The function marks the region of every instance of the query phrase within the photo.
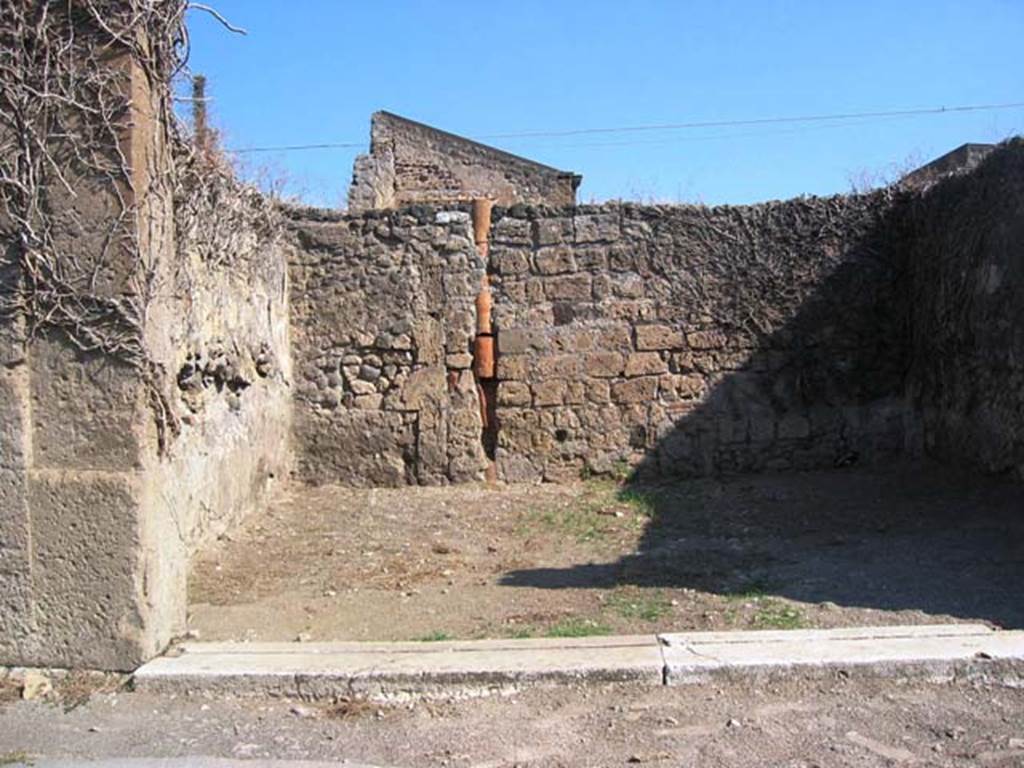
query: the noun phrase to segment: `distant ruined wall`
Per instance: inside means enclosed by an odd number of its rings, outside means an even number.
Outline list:
[[[918,201],[914,217],[915,233],[911,259],[912,282],[907,299],[913,314],[912,374],[909,387],[923,414],[927,451],[941,461],[994,473],[1017,471],[1024,478],[1024,141],[1016,139],[991,152],[972,173],[947,179],[934,186]]]
[[[317,483],[337,482],[360,486],[446,483],[480,479],[484,470],[479,403],[470,366],[475,313],[473,303],[484,271],[472,241],[468,214],[461,212],[410,211],[350,217],[320,211],[296,210],[289,213],[298,245],[291,266],[292,344],[296,384],[295,421],[296,476],[302,480]]]
[[[372,118],[370,154],[357,157],[349,199],[349,209],[353,214],[375,209],[393,209],[416,204],[449,204],[487,197],[502,205],[539,204],[562,206],[574,204],[580,177],[524,159],[434,128],[384,112],[377,112]]]

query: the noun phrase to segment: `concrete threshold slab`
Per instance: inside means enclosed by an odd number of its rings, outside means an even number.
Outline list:
[[[665,682],[669,685],[700,684],[718,680],[755,679],[767,677],[834,675],[840,673],[879,676],[910,676],[940,678],[980,671],[996,662],[1024,664],[1024,631],[996,631],[984,625],[921,625],[900,627],[870,627],[821,630],[685,633],[661,635],[665,665]]]
[[[457,698],[517,690],[525,686],[603,682],[638,682],[653,685],[698,684],[715,680],[846,672],[862,674],[946,676],[1001,661],[1024,665],[1024,632],[996,631],[982,625],[938,625],[820,630],[741,631],[584,638],[383,643],[186,643],[167,656],[149,662],[134,673],[136,689],[155,693],[244,695],[255,694],[321,699],[354,694],[380,699],[429,698]]]

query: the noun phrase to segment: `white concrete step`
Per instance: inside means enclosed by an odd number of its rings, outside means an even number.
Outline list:
[[[998,661],[1024,665],[1024,631],[995,631],[983,625],[931,625],[812,630],[689,633],[567,639],[492,640],[425,643],[186,643],[170,655],[149,662],[134,673],[136,689],[159,693],[265,694],[317,698],[357,694],[383,698],[418,696],[457,697],[517,689],[525,685],[631,681],[657,685],[699,684],[721,677],[754,677],[768,675],[854,674],[943,676],[992,668]]]
[[[469,695],[516,688],[523,685],[547,683],[643,681],[661,684],[664,667],[659,639],[653,634],[640,636],[592,637],[573,639],[544,639],[385,643],[186,643],[180,655],[157,658],[137,670],[134,677],[136,689],[157,692],[215,691],[229,693],[265,693],[320,698],[349,693],[398,698],[408,695]]]
[[[985,662],[999,661],[1024,662],[1024,631],[995,631],[983,625],[923,625],[919,626],[850,628],[826,630],[763,631],[665,634],[660,636],[665,663],[665,682],[670,685],[706,683],[714,679],[754,678],[760,676],[834,674],[841,672],[888,676],[905,675],[943,677],[962,672]]]

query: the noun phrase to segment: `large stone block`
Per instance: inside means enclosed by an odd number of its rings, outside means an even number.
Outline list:
[[[623,404],[650,402],[655,398],[658,386],[658,376],[648,376],[639,378],[613,382],[611,386],[612,401]]]
[[[412,421],[405,418],[406,414],[383,411],[338,411],[326,414],[303,408],[296,412],[295,429],[301,440],[297,445],[296,474],[301,481],[317,484],[334,483],[363,487],[405,485],[409,479],[407,464],[412,462],[415,449],[415,432]]]
[[[552,379],[534,383],[532,387],[535,406],[549,406],[562,404],[565,398],[567,385],[566,381],[561,379]]]
[[[665,359],[657,352],[639,352],[631,354],[627,359],[625,366],[625,375],[629,377],[664,373],[668,371],[668,365]]]
[[[30,645],[35,635],[35,625],[32,607],[31,550],[31,534],[27,479],[30,434],[28,370],[22,361],[0,371],[0,663],[27,663]]]
[[[540,246],[564,243],[571,243],[573,239],[573,229],[572,220],[568,218],[555,218],[553,219],[540,219],[535,222],[535,241]]]
[[[622,375],[625,367],[625,356],[617,352],[595,352],[586,355],[584,359],[585,371],[588,376],[603,378],[612,378]]]
[[[494,243],[504,243],[516,245],[528,245],[532,243],[532,226],[530,220],[504,217],[494,222],[489,239]]]
[[[727,345],[728,340],[725,334],[719,331],[714,331],[707,330],[691,332],[686,335],[687,342],[692,350],[709,350],[724,349]]]
[[[685,346],[685,339],[682,330],[665,325],[639,325],[636,329],[636,341],[637,349],[643,351],[654,351],[679,349]]]
[[[0,469],[0,663],[17,664],[30,662],[30,647],[35,635],[32,594],[30,531],[27,478],[23,470]]]
[[[574,378],[580,374],[580,359],[578,355],[572,354],[561,354],[557,355],[546,355],[536,358],[534,365],[534,374],[540,379],[557,378]]]
[[[44,470],[30,472],[28,488],[34,551],[32,581],[39,644],[34,663],[51,666],[132,669],[159,650],[147,621],[149,609],[143,575],[145,555],[141,533],[139,477],[130,473],[106,473]]]
[[[612,242],[619,239],[621,232],[619,214],[615,212],[606,214],[582,215],[574,217],[575,241],[579,243]]]
[[[555,276],[545,280],[544,287],[546,297],[550,300],[581,301],[589,301],[591,297],[591,275],[583,273]]]
[[[524,274],[530,271],[530,267],[529,252],[522,249],[514,249],[503,248],[499,249],[494,249],[491,254],[491,259],[500,275],[519,275]]]
[[[532,360],[532,356],[525,354],[503,354],[498,357],[497,364],[497,375],[499,379],[506,380],[524,380],[529,378]]]
[[[146,417],[143,388],[136,370],[95,353],[80,353],[59,339],[39,338],[30,345],[33,464],[36,468],[55,468],[121,471],[141,466],[141,425]]]
[[[447,398],[447,379],[444,368],[437,366],[433,366],[412,371],[401,390],[400,401],[402,407],[408,410],[419,410],[431,404],[438,403]]]
[[[498,406],[521,406],[530,405],[532,398],[530,388],[526,383],[519,381],[503,381],[499,384],[498,391]]]
[[[543,350],[546,345],[543,333],[533,328],[510,328],[501,329],[497,335],[497,344],[500,355],[514,355],[523,354],[535,350]]]
[[[539,249],[534,256],[534,262],[538,273],[545,275],[554,275],[575,272],[577,267],[572,248],[565,246],[553,246]]]

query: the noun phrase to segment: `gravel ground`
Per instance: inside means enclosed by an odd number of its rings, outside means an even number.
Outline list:
[[[599,480],[569,485],[379,489],[295,488],[199,556],[191,579],[191,624],[203,640],[387,640],[551,636],[662,631],[813,627],[975,621],[1011,628],[1024,627],[1024,603],[1018,597],[1024,571],[1024,523],[1019,484],[978,481],[919,471],[844,470],[706,480],[637,488]]]
[[[482,768],[608,766],[622,765],[809,768],[813,766],[1024,766],[1024,681],[1013,679],[927,683],[839,678],[822,683],[794,680],[778,685],[675,688],[626,686],[527,690],[517,695],[443,704],[418,703],[389,709],[356,701],[323,706],[279,700],[168,699],[127,692],[98,694],[66,711],[61,702],[19,701],[0,706],[0,765],[22,757],[84,758],[208,756],[239,759],[336,760],[394,768],[441,766]]]

